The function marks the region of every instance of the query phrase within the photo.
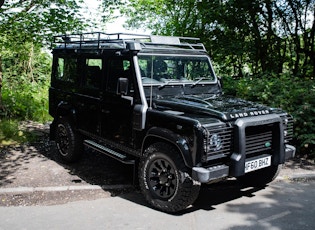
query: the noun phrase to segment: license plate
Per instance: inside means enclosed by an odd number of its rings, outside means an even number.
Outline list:
[[[246,173],[260,169],[267,167],[269,167],[271,164],[271,156],[266,156],[268,157],[264,157],[253,160],[247,161],[245,164],[245,173]]]

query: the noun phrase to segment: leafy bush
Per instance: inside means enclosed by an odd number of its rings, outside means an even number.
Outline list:
[[[14,49],[7,49],[5,52],[1,53],[2,74],[3,78],[1,91],[2,99],[2,106],[0,112],[0,142],[11,142],[18,143],[28,141],[30,141],[31,135],[25,131],[19,130],[18,123],[24,120],[32,120],[44,123],[52,119],[51,118],[48,113],[48,91],[50,79],[51,59],[52,61],[51,55],[41,49],[42,47],[29,42],[19,44],[20,45]]]
[[[2,92],[3,101],[4,109],[0,115],[0,146],[16,144],[21,143],[34,141],[37,137],[33,133],[20,129],[19,125],[20,121],[27,120],[31,120],[36,121],[44,123],[52,119],[48,113],[48,85],[41,83],[32,83],[26,84],[26,83],[10,85],[5,82]]]
[[[315,159],[315,88],[314,79],[297,78],[286,74],[275,76],[271,74],[266,74],[262,75],[243,78],[239,80],[234,80],[230,77],[225,77],[224,82],[226,87],[225,92],[228,94],[232,94],[238,97],[268,105],[273,107],[282,108],[294,117],[295,124],[294,137],[299,154],[307,155]]]
[[[2,117],[11,118],[22,120],[32,120],[41,122],[45,122],[51,119],[48,113],[48,84],[39,84],[34,82],[29,84],[23,83],[19,85],[9,86],[4,84],[3,91],[2,90],[3,103],[5,108],[3,112]]]
[[[51,60],[52,61],[51,55],[43,50],[40,45],[30,42],[20,43],[16,49],[9,49],[1,55],[3,80],[1,89],[3,110],[0,111],[0,118],[23,120],[32,120],[42,122],[44,122],[50,119],[48,112],[48,90],[50,79]]]

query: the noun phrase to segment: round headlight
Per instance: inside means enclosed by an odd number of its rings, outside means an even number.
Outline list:
[[[221,137],[217,134],[213,134],[210,138],[209,142],[211,150],[217,151],[222,149],[222,141]]]

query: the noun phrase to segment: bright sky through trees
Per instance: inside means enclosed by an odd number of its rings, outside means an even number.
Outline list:
[[[83,11],[86,15],[99,24],[99,27],[94,29],[92,28],[88,31],[100,31],[110,33],[114,33],[127,32],[132,33],[147,34],[151,33],[147,30],[145,32],[143,29],[135,30],[128,30],[122,26],[125,22],[125,20],[123,17],[119,17],[119,12],[117,10],[116,15],[117,13],[118,18],[115,19],[105,24],[105,29],[101,24],[102,19],[101,17],[102,13],[101,12],[101,0],[85,0],[85,2],[83,6]]]

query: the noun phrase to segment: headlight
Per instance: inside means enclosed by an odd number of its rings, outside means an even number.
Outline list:
[[[203,132],[204,142],[204,156],[203,161],[205,162],[212,159],[215,159],[227,156],[232,153],[232,146],[234,145],[232,133],[233,133],[233,127],[231,126],[227,126],[227,125],[223,123],[219,125],[216,125],[208,126],[206,130],[206,127]]]
[[[222,139],[219,134],[213,134],[209,139],[209,143],[211,151],[212,150],[217,151],[222,149]]]

